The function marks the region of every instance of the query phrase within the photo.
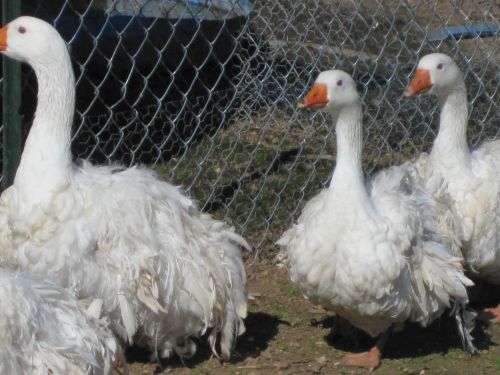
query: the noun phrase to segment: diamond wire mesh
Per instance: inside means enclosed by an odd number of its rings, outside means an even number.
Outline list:
[[[181,184],[205,209],[233,223],[258,249],[268,248],[297,215],[306,200],[327,182],[334,165],[335,148],[327,117],[319,113],[298,113],[294,105],[321,69],[338,68],[351,72],[359,83],[364,103],[365,142],[364,161],[366,173],[407,160],[429,147],[435,134],[438,112],[435,101],[428,98],[402,99],[402,92],[418,57],[433,50],[450,54],[465,72],[471,108],[469,139],[472,145],[498,136],[499,47],[497,34],[484,39],[459,37],[433,42],[428,41],[432,31],[442,27],[478,24],[499,25],[500,8],[495,1],[468,1],[370,0],[364,1],[284,0],[155,1],[151,0],[49,1],[23,1],[23,13],[36,15],[53,23],[70,45],[77,81],[77,112],[74,124],[73,150],[75,155],[99,162],[143,163],[151,165],[168,180]],[[35,101],[36,82],[27,69],[24,81],[23,111],[26,123],[30,124]]]

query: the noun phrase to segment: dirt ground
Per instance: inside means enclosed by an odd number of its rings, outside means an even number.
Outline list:
[[[222,364],[210,354],[205,343],[201,342],[195,357],[183,363],[175,358],[160,365],[148,363],[146,354],[128,353],[131,375],[174,374],[184,375],[235,374],[249,375],[268,374],[364,374],[367,370],[338,368],[334,365],[346,352],[367,350],[374,341],[361,334],[357,334],[358,346],[335,334],[333,315],[313,305],[303,298],[297,288],[289,282],[286,271],[279,269],[268,261],[248,265],[248,287],[252,296],[249,315],[246,321],[247,331],[239,339],[231,362]],[[475,333],[476,344],[480,351],[479,355],[472,357],[462,350],[455,328],[454,320],[446,316],[425,329],[409,324],[403,331],[392,334],[388,342],[381,366],[375,373],[382,374],[500,374],[500,325],[487,327],[479,326]]]

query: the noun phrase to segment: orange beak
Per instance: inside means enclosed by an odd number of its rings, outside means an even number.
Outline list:
[[[429,71],[425,69],[417,69],[413,77],[407,87],[403,95],[408,97],[416,95],[418,93],[425,92],[431,89],[432,85]]]
[[[311,89],[302,100],[297,104],[297,108],[320,108],[324,107],[328,104],[327,91],[327,85],[322,83],[314,83]]]
[[[7,32],[9,24],[8,26],[8,24],[1,28],[0,29],[0,51],[5,51],[7,47]]]

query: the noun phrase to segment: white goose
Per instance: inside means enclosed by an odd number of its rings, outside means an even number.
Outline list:
[[[411,96],[421,92],[428,92],[437,96],[441,107],[439,130],[430,154],[422,154],[415,162],[416,171],[429,192],[435,195],[446,193],[458,225],[459,238],[462,242],[463,255],[472,277],[483,279],[496,284],[500,284],[500,141],[486,142],[471,153],[467,143],[466,132],[468,119],[466,87],[461,71],[448,55],[435,53],[424,56],[420,61],[415,74],[404,94]],[[490,315],[493,321],[500,322],[500,305],[495,308],[486,309],[486,315]],[[445,183],[435,183],[440,180]]]
[[[1,255],[17,267],[46,274],[81,298],[101,298],[106,315],[110,317],[114,331],[124,339],[146,345],[162,357],[169,357],[174,351],[185,358],[193,355],[197,349],[193,338],[207,333],[212,350],[216,353],[216,339],[220,336],[220,353],[225,360],[229,358],[238,335],[244,331],[243,320],[247,313],[246,277],[240,249],[249,247],[246,241],[234,232],[233,228],[200,212],[192,201],[177,188],[160,180],[153,171],[141,168],[97,167],[85,161],[81,165],[73,164],[70,149],[71,130],[75,100],[74,77],[66,44],[55,29],[44,21],[30,17],[20,17],[0,29],[0,49],[7,56],[27,63],[34,69],[38,82],[38,106],[13,185],[3,193],[0,199],[0,214],[8,217],[8,231],[2,236]]]
[[[33,374],[75,375],[92,374],[110,374],[115,360],[123,360],[118,343],[109,329],[106,321],[88,316],[79,306],[75,299],[60,287],[36,277],[0,267],[0,373],[12,375]]]
[[[296,225],[287,231],[277,243],[283,247],[284,257],[292,279],[307,298],[331,310],[374,337],[381,335],[376,345],[369,352],[346,355],[339,363],[348,366],[357,366],[373,369],[379,366],[382,348],[392,324],[410,320],[425,326],[441,315],[444,309],[454,302],[462,340],[468,351],[474,351],[469,332],[472,315],[463,309],[467,301],[466,286],[473,284],[464,275],[460,257],[454,255],[446,238],[436,232],[437,204],[423,192],[409,184],[404,167],[394,167],[381,172],[365,185],[362,168],[362,110],[354,80],[344,72],[336,70],[321,72],[300,107],[321,108],[332,115],[337,137],[337,163],[329,186],[307,203]]]

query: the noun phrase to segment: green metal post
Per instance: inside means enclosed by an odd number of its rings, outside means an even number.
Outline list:
[[[16,171],[20,160],[21,150],[21,117],[19,113],[21,102],[21,67],[19,63],[8,58],[4,58],[3,63],[3,91],[2,95],[3,103],[3,176],[2,185],[3,189],[9,186],[13,183]],[[10,21],[19,16],[21,12],[21,0],[2,0],[2,25]]]

